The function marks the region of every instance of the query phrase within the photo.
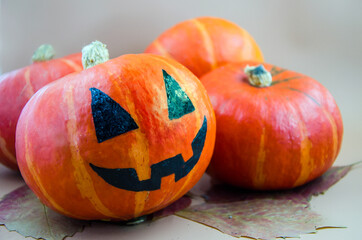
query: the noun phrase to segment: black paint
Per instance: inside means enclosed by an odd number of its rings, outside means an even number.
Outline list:
[[[169,119],[171,120],[180,118],[185,115],[194,111],[196,109],[187,95],[182,89],[175,79],[164,70],[162,70],[163,72],[163,76],[165,84],[167,99],[168,107]]]
[[[161,179],[172,174],[175,174],[175,182],[186,176],[194,167],[197,163],[203,150],[207,131],[207,120],[205,116],[203,123],[195,138],[193,140],[191,144],[193,152],[193,156],[189,160],[185,162],[181,154],[175,156],[162,161],[151,166],[151,178],[149,179],[140,181],[137,174],[136,170],[132,168],[125,168],[109,169],[96,166],[90,163],[91,168],[102,178],[108,183],[113,186],[121,189],[138,192],[141,191],[150,191],[160,189],[161,183]]]
[[[90,88],[92,99],[91,105],[94,125],[95,125],[95,130],[98,142],[100,143],[107,140],[127,132],[138,128],[138,126],[133,119],[129,113],[124,109],[115,101],[106,94],[98,89],[94,88]]]

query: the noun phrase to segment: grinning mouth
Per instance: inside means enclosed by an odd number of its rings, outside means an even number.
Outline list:
[[[151,166],[151,175],[150,179],[140,181],[136,171],[134,168],[120,168],[112,169],[99,167],[90,163],[90,167],[106,182],[114,187],[126,190],[139,192],[140,191],[151,191],[160,189],[161,183],[161,179],[166,176],[173,174],[175,175],[175,182],[176,182],[184,177],[192,170],[199,160],[205,143],[207,128],[207,120],[205,116],[203,123],[197,134],[191,144],[193,155],[190,159],[185,162],[181,154],[175,156],[164,160]]]

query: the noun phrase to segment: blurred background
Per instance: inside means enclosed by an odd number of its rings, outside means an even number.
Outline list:
[[[147,45],[165,30],[181,21],[200,16],[215,16],[224,18],[234,22],[248,31],[255,39],[264,53],[265,61],[314,77],[330,90],[340,107],[344,121],[345,131],[343,146],[338,161],[351,162],[362,161],[362,4],[360,0],[339,1],[335,0],[297,0],[293,1],[283,0],[266,1],[260,0],[247,1],[239,0],[188,0],[178,1],[156,0],[149,1],[145,0],[122,1],[118,0],[72,0],[59,1],[39,0],[1,0],[1,47],[0,72],[6,72],[28,65],[34,50],[43,43],[53,44],[58,57],[81,51],[83,46],[97,39],[107,44],[111,57],[116,57],[123,54],[143,52]]]

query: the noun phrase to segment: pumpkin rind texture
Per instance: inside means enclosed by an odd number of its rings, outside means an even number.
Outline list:
[[[80,53],[78,54],[74,54],[61,58],[40,62],[36,62],[26,67],[4,74],[0,76],[0,158],[0,162],[12,169],[17,170],[18,168],[15,153],[15,135],[17,122],[20,114],[23,108],[27,102],[35,92],[45,85],[62,77],[73,72],[82,70],[81,55]]]
[[[208,17],[199,17],[182,22],[165,31],[146,48],[145,52],[157,54],[175,59],[192,71],[198,78],[210,71],[228,62],[238,62],[247,60],[258,61],[263,61],[263,56],[261,51],[253,38],[247,31],[235,24],[222,18]]]
[[[250,84],[247,76],[244,71],[246,66],[257,66],[257,62],[234,63],[219,68],[202,77],[201,80],[208,92],[215,111],[217,126],[215,149],[210,165],[207,171],[211,176],[229,184],[249,189],[266,190],[288,189],[299,186],[316,178],[321,175],[333,164],[340,150],[343,132],[343,125],[341,115],[334,99],[327,89],[318,82],[310,77],[269,64],[263,63],[264,67],[272,74],[273,81],[269,87],[255,87]]]
[[[150,54],[125,55],[87,69],[77,74],[70,75],[39,90],[24,108],[18,123],[16,148],[20,170],[26,182],[46,205],[63,214],[74,218],[87,219],[127,220],[151,213],[170,204],[182,196],[201,178],[209,163],[213,150],[215,138],[215,116],[206,91],[199,80],[185,67],[173,60]],[[176,102],[184,107],[174,106]]]

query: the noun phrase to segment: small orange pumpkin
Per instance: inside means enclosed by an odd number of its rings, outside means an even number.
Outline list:
[[[208,17],[199,17],[182,22],[167,30],[163,33],[146,48],[145,52],[157,54],[175,59],[193,72],[198,78],[206,73],[228,62],[238,62],[246,60],[263,61],[262,53],[258,46],[252,37],[247,31],[235,24],[222,18]]]
[[[253,62],[246,62],[226,65],[215,70],[200,79],[207,90],[214,108],[217,122],[217,130],[215,148],[208,172],[212,176],[229,184],[245,188],[263,190],[287,189],[299,186],[316,178],[324,173],[334,162],[339,152],[341,146],[343,131],[342,119],[337,105],[328,90],[315,80],[305,75],[264,63],[256,68],[247,67],[247,65],[257,65]]]
[[[15,134],[17,122],[20,114],[23,108],[27,102],[35,92],[45,85],[64,76],[73,72],[82,70],[81,59],[81,54],[73,54],[62,58],[50,60],[54,55],[54,51],[50,45],[41,45],[33,56],[33,64],[29,66],[4,74],[0,76],[0,158],[0,162],[12,169],[17,170],[18,168],[15,153]]]
[[[85,64],[92,63],[89,68],[77,74],[72,74],[44,87],[35,94],[23,110],[18,123],[16,148],[20,170],[27,184],[46,205],[63,214],[74,218],[89,219],[129,220],[158,210],[170,204],[182,196],[200,179],[207,167],[212,155],[215,138],[215,119],[212,107],[205,89],[197,78],[188,70],[176,61],[151,54],[126,55],[110,60],[86,56],[93,53],[109,56],[103,44],[95,41],[84,54]],[[92,67],[94,62],[99,64]]]

